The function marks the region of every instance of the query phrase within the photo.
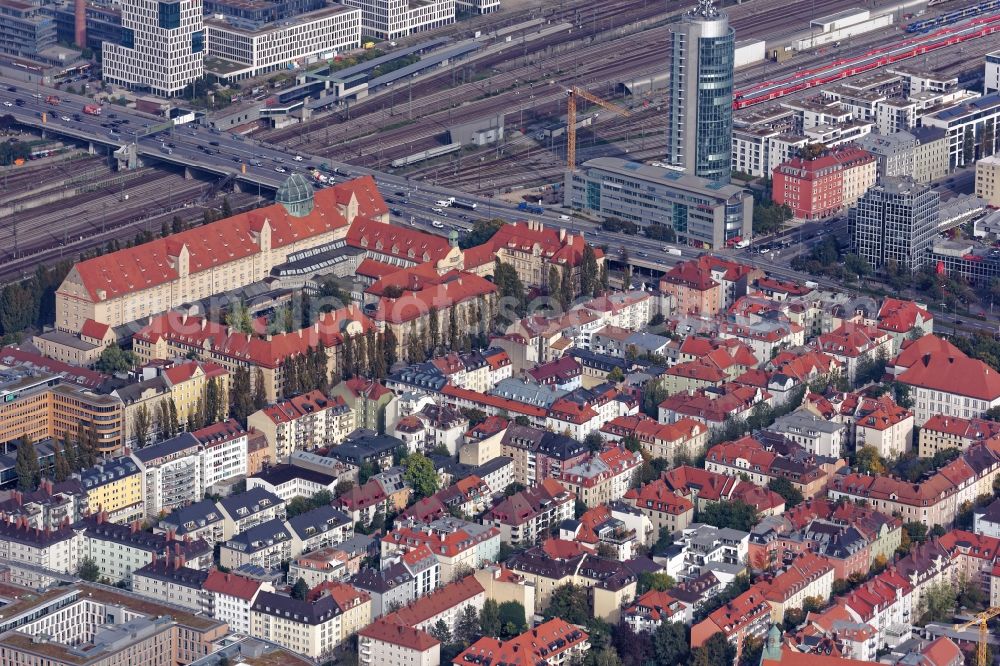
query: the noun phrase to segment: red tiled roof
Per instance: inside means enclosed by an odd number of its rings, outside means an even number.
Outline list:
[[[377,321],[386,321],[398,324],[404,323],[424,316],[434,308],[440,310],[496,292],[496,287],[492,282],[473,274],[453,270],[443,275],[416,282],[417,290],[404,290],[403,295],[398,298],[380,297],[374,317]],[[412,270],[410,275],[417,275]]]
[[[671,491],[663,479],[657,479],[637,489],[630,489],[623,498],[638,508],[672,514],[679,515],[693,510],[693,504],[685,498],[677,495]]]
[[[379,382],[379,381],[362,377],[355,377],[344,382],[348,389],[357,397],[363,396],[370,400],[377,400],[391,391]]]
[[[434,234],[425,233],[416,229],[368,220],[358,220],[351,225],[346,238],[349,245],[373,252],[392,256],[419,264],[427,262],[436,262],[445,257],[452,249],[447,238]]]
[[[478,595],[484,594],[485,590],[472,574],[448,584],[416,599],[416,600],[386,616],[386,620],[411,627],[418,625],[472,599]]]
[[[347,225],[348,221],[338,206],[338,200],[353,194],[358,197],[360,217],[371,217],[385,213],[387,209],[371,177],[367,176],[315,192],[315,207],[308,215],[301,217],[290,215],[282,204],[276,204],[235,215],[231,217],[77,263],[74,270],[93,301],[100,302],[169,282],[178,278],[177,262],[183,248],[187,249],[189,273],[193,275],[205,270],[260,253],[259,235],[266,223],[270,228],[270,247],[279,248]]]
[[[426,632],[394,622],[387,618],[380,618],[359,631],[359,636],[408,648],[420,652],[426,652],[441,643]]]
[[[95,320],[87,318],[80,330],[80,336],[101,340],[102,340],[110,329],[110,326],[106,324],[97,322]]]
[[[885,339],[886,333],[876,328],[860,324],[846,322],[833,331],[819,336],[813,343],[822,351],[836,356],[857,357],[875,347],[881,341]]]
[[[212,569],[202,586],[207,591],[236,597],[246,601],[251,601],[260,589],[263,582],[232,573],[225,573]]]
[[[952,436],[974,441],[982,441],[1000,435],[1000,423],[981,419],[968,419],[938,414],[929,418],[921,427],[921,431],[945,433]]]
[[[464,651],[455,657],[452,664],[486,664],[493,663],[506,666],[538,666],[549,663],[563,653],[589,640],[589,634],[560,618],[554,618],[506,642],[502,642],[490,637],[481,638]]]
[[[963,352],[948,341],[935,335],[926,335],[916,340],[907,339],[903,341],[900,351],[891,364],[897,368],[909,368],[926,355],[965,356]]]
[[[912,386],[974,398],[990,402],[1000,397],[1000,374],[982,361],[962,355],[926,354],[897,377],[898,381]]]
[[[688,465],[683,465],[664,472],[661,477],[669,490],[680,495],[692,494],[703,500],[716,502],[729,499],[739,481],[737,478]]]
[[[286,358],[304,353],[321,345],[328,348],[342,344],[344,327],[355,321],[360,327],[361,332],[366,332],[374,324],[355,305],[350,306],[324,314],[312,326],[288,333],[268,336],[247,335],[217,323],[198,317],[190,317],[172,310],[152,318],[149,324],[133,335],[133,339],[153,343],[165,337],[175,344],[208,349],[215,353],[235,360],[265,367],[276,367]]]
[[[878,328],[896,333],[906,333],[913,329],[917,324],[918,317],[925,323],[932,319],[930,313],[924,308],[911,301],[905,301],[889,297],[884,301],[878,314]]]
[[[544,418],[547,414],[545,409],[516,401],[449,385],[445,385],[441,391],[442,395],[461,400],[466,400],[483,405],[493,407],[513,413]]]

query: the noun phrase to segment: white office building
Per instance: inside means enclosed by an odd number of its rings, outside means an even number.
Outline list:
[[[380,39],[397,39],[413,33],[438,28],[455,22],[456,0],[344,0],[345,4],[361,9],[362,34]]]
[[[1000,51],[996,51],[991,53],[986,54],[985,59],[984,94],[988,94],[1000,92]]]
[[[951,168],[970,165],[982,157],[994,154],[996,146],[998,123],[1000,119],[1000,93],[993,93],[977,99],[972,99],[951,107],[923,116],[922,126],[937,127],[945,131],[948,141],[949,163]]]
[[[103,80],[108,83],[167,97],[175,96],[181,93],[186,85],[203,76],[203,64],[205,41],[202,0],[122,0],[119,4],[122,23],[122,44],[106,42],[102,44],[102,62]]]
[[[456,0],[456,8],[460,13],[471,14],[485,14],[497,12],[500,8],[500,0]]]
[[[331,59],[342,51],[359,48],[361,44],[361,9],[340,5],[333,5],[316,11],[308,12],[292,18],[254,28],[240,25],[230,18],[217,15],[205,19],[209,55],[235,63],[236,69],[227,73],[228,80],[237,80],[257,76],[274,70],[306,65],[319,59]]]

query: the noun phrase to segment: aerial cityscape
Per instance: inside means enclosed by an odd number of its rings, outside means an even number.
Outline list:
[[[0,0],[0,666],[859,666],[997,666],[1000,662],[1000,0],[196,0]]]

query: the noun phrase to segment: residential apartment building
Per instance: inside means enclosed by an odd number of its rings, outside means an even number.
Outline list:
[[[868,188],[875,184],[877,172],[876,158],[860,148],[840,148],[814,159],[794,158],[780,165],[774,170],[772,184],[772,199],[775,203],[788,205],[797,219],[821,219],[855,203]]]
[[[402,520],[381,540],[381,555],[383,562],[396,560],[400,554],[409,552],[421,546],[426,546],[440,562],[440,578],[445,584],[455,580],[457,575],[469,569],[476,570],[488,563],[495,562],[499,551],[502,531],[496,527],[469,522],[448,516],[423,524],[413,519]]]
[[[203,586],[210,573],[205,570],[194,569],[184,566],[181,558],[168,557],[162,559],[156,558],[145,566],[134,571],[132,575],[132,591],[150,598],[162,600],[188,609],[197,613],[211,614],[212,606],[212,595]]]
[[[630,487],[634,476],[643,460],[639,452],[631,452],[621,447],[613,446],[596,453],[590,460],[567,470],[559,482],[588,507],[592,508],[622,499]]]
[[[994,208],[1000,207],[1000,174],[1000,156],[990,155],[977,161],[975,167],[975,194],[986,201],[988,205]]]
[[[846,450],[846,434],[847,428],[842,424],[828,421],[804,410],[798,410],[778,418],[768,429],[784,436],[802,447],[808,452],[819,456],[840,458]]]
[[[278,519],[284,520],[285,515],[285,503],[279,497],[261,488],[249,488],[244,492],[222,498],[217,504],[223,520],[223,539],[227,540],[240,533],[252,527],[271,520]]]
[[[772,621],[771,608],[761,590],[753,585],[749,590],[741,594],[731,601],[709,614],[707,618],[691,627],[691,647],[696,648],[705,643],[710,637],[719,632],[723,633],[736,649],[738,658],[748,637],[760,639],[766,634]]]
[[[579,169],[566,172],[564,205],[575,209],[589,211],[602,217],[628,220],[643,228],[652,224],[666,224],[672,228],[681,244],[710,249],[721,249],[735,239],[751,236],[752,198],[749,193],[734,185],[718,186],[714,181],[668,168],[646,165],[617,158],[603,157],[586,161]]]
[[[940,128],[946,132],[950,167],[954,168],[973,164],[977,159],[996,153],[997,127],[1000,116],[1000,93],[991,93],[978,98],[966,100],[960,103],[923,116],[921,125]],[[992,146],[984,145],[988,142],[992,142]]]
[[[334,649],[342,643],[343,637],[341,626],[342,611],[332,596],[325,596],[313,601],[301,600],[267,591],[259,591],[250,610],[251,636],[274,642],[296,653],[318,661],[332,657]]]
[[[960,417],[937,414],[925,421],[920,430],[918,438],[917,453],[919,457],[928,458],[938,453],[953,449],[964,452],[974,445],[1000,436],[1000,423],[976,418],[967,419]]]
[[[771,479],[785,478],[808,499],[822,492],[836,471],[847,465],[844,459],[826,459],[809,454],[794,445],[789,446],[784,437],[776,436],[774,443],[765,443],[747,435],[737,441],[718,444],[708,450],[705,463],[706,470],[736,477],[747,475],[752,483],[762,487],[767,486]],[[767,433],[757,433],[764,440]]]
[[[896,376],[896,380],[912,389],[915,425],[921,426],[934,416],[939,415],[969,419],[982,418],[989,409],[1000,404],[1000,374],[978,359],[972,359],[956,349],[951,353],[937,353],[925,354]]]
[[[146,516],[157,517],[174,509],[203,499],[206,486],[202,477],[202,467],[199,454],[201,446],[200,442],[190,433],[186,432],[168,440],[139,450],[131,455],[143,477],[143,485]]]
[[[17,518],[16,520],[6,519],[0,521],[0,558],[13,562],[29,564],[65,574],[75,574],[79,566],[82,537],[79,532],[65,524],[52,528],[41,529],[30,524],[26,518]]]
[[[276,518],[253,526],[236,534],[228,540],[221,544],[219,558],[220,564],[230,570],[248,565],[261,568],[268,573],[278,570],[282,563],[299,554],[293,551],[293,538],[288,526],[282,519]]]
[[[251,620],[251,610],[260,592],[274,592],[273,584],[232,573],[225,573],[213,568],[203,584],[203,589],[211,595],[212,603],[212,613],[215,618],[226,623],[232,632],[251,636],[252,625]]]
[[[87,496],[87,504],[92,512],[105,514],[111,522],[126,523],[136,520],[141,520],[145,517],[144,492],[144,475],[134,460],[129,457],[122,457],[109,460],[82,471],[78,474],[81,485]]]
[[[307,393],[283,400],[251,414],[247,419],[248,426],[263,433],[268,443],[270,460],[283,463],[293,451],[300,450],[308,451],[341,443],[355,428],[355,413],[341,397],[330,398],[317,389]]]
[[[355,427],[376,432],[385,432],[386,420],[387,409],[390,413],[389,421],[396,421],[389,406],[395,403],[396,399],[393,393],[378,381],[360,377],[355,377],[339,383],[330,390],[330,398],[342,397],[354,412]]]
[[[572,518],[575,499],[575,495],[554,479],[546,478],[536,485],[504,499],[484,515],[483,522],[498,528],[501,540],[513,546],[536,544],[549,533],[550,529],[565,520]]]
[[[612,623],[618,621],[621,609],[635,597],[637,576],[621,562],[605,559],[586,553],[566,558],[554,558],[538,547],[514,554],[506,563],[507,567],[535,586],[536,594],[536,607],[543,608],[547,606],[555,588],[570,583],[590,589],[591,609],[593,616]]]
[[[786,614],[789,610],[802,608],[805,599],[814,597],[826,602],[830,597],[835,570],[832,564],[824,557],[807,551],[795,557],[787,567],[768,581],[757,584],[763,591],[765,599],[771,608],[771,620],[776,623],[783,622]]]
[[[670,534],[687,528],[694,518],[694,504],[689,500],[672,492],[661,478],[635,489],[629,490],[624,497],[625,502],[636,508],[648,517],[656,533],[665,528]]]
[[[488,660],[512,664],[527,660],[534,664],[546,664],[550,666],[560,666],[569,664],[578,659],[582,659],[590,649],[589,636],[586,632],[560,618],[553,618],[522,634],[507,641],[500,641],[492,637],[484,637],[479,639],[454,658],[451,666],[461,666],[468,663],[483,663]]]
[[[391,664],[401,666],[434,666],[440,664],[440,642],[425,631],[384,619],[380,619],[370,624],[359,632],[358,661],[360,666],[379,666],[385,664]]]
[[[666,458],[673,466],[680,456],[687,459],[695,459],[708,442],[708,429],[705,424],[693,419],[682,419],[670,424],[662,424],[647,416],[641,414],[637,416],[620,416],[602,426],[601,433],[605,440],[621,442],[625,437],[635,437],[644,451],[654,458]]]

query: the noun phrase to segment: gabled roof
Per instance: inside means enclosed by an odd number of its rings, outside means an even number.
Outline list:
[[[213,568],[209,574],[203,585],[203,589],[216,594],[221,594],[236,597],[248,602],[252,601],[263,584],[262,581],[246,577],[233,573],[224,573]]]

